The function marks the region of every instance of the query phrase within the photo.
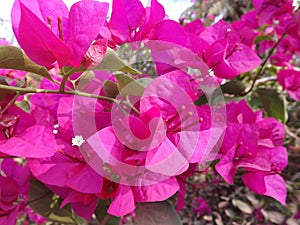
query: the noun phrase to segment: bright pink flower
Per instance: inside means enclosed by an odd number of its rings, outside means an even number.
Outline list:
[[[54,135],[52,132],[52,128],[48,119],[49,115],[48,113],[40,110],[34,110],[30,115],[19,108],[15,106],[11,106],[7,109],[6,113],[0,116],[0,151],[5,154],[13,156],[28,157],[38,158],[50,156],[55,153],[55,148]]]
[[[57,106],[57,119],[56,117],[57,124],[53,124],[56,131],[55,137],[56,145],[53,146],[55,153],[52,157],[39,159],[29,159],[28,166],[35,177],[47,185],[53,185],[61,187],[68,187],[83,193],[97,193],[101,192],[102,186],[102,177],[88,165],[77,146],[72,146],[72,140],[75,136],[73,129],[72,117],[74,97],[70,96],[68,97],[61,97]],[[104,109],[99,106],[95,109],[100,111]],[[56,171],[62,171],[59,173]],[[103,127],[98,127],[99,129]]]
[[[109,113],[105,112],[103,107],[100,102],[96,100],[95,105],[91,104],[90,99],[82,97],[66,96],[63,95],[59,96],[53,96],[54,100],[49,96],[42,96],[45,98],[35,98],[33,102],[36,109],[38,109],[51,112],[52,129],[55,135],[55,143],[52,147],[55,152],[53,156],[40,159],[28,159],[28,166],[35,177],[48,186],[56,193],[61,196],[64,200],[61,207],[70,202],[75,212],[87,220],[89,220],[96,207],[98,197],[102,198],[113,197],[109,193],[111,181],[103,183],[103,177],[98,173],[87,163],[86,159],[78,146],[72,146],[72,138],[81,134],[75,133],[76,129],[81,129],[84,131],[82,134],[85,138],[94,132],[110,124],[110,118]],[[95,79],[84,88],[84,91],[97,94],[103,83],[102,79],[106,79],[110,76],[106,73],[96,73]],[[88,119],[96,122],[94,127],[92,123],[87,123]],[[43,85],[49,85],[47,80]]]
[[[298,55],[300,52],[300,42],[298,38],[294,38],[293,36],[289,35],[287,35],[278,45],[276,49],[276,53],[272,56],[270,58],[270,62],[274,65],[280,66],[283,67],[292,68],[292,66],[291,64],[293,60],[293,56],[296,55]]]
[[[253,3],[255,11],[258,16],[258,22],[259,26],[261,26],[266,23],[269,24],[273,21],[272,20],[276,19],[280,21],[283,17],[287,15],[291,15],[293,11],[292,0],[275,1],[269,0],[252,0]]]
[[[284,180],[279,174],[259,172],[249,172],[249,173],[242,175],[242,179],[245,185],[252,191],[258,194],[260,194],[272,197],[284,205],[286,204],[286,197],[287,193],[285,181]]]
[[[283,180],[279,174],[287,165],[287,153],[285,148],[281,146],[284,135],[284,126],[274,119],[270,118],[265,119],[261,117],[261,113],[252,112],[251,108],[243,101],[237,103],[232,102],[227,105],[227,127],[223,143],[219,153],[220,160],[216,166],[216,170],[228,183],[233,184],[233,179],[238,169],[242,169],[246,172],[242,177],[245,184],[251,190],[259,194],[263,194],[274,198],[285,205],[286,188]]]
[[[199,215],[203,215],[210,214],[211,210],[207,202],[208,201],[206,201],[202,198],[201,197],[197,197],[192,203],[193,208],[193,212],[195,213],[199,213]]]
[[[65,66],[73,66],[80,67],[81,62],[86,52],[99,33],[105,21],[108,10],[108,4],[98,2],[91,0],[84,0],[74,4],[69,12],[65,4],[60,0],[51,1],[39,0],[32,1],[26,0],[16,0],[12,9],[12,22],[15,35],[20,45],[31,59],[35,62],[46,67],[51,67],[57,61],[60,67]]]
[[[290,69],[288,70],[281,70],[277,75],[277,79],[279,84],[281,84],[283,88],[291,97],[297,101],[299,101],[300,99],[300,71]]]
[[[223,131],[217,130],[218,135],[214,136],[214,131],[206,120],[208,117],[204,109],[197,110],[190,96],[195,97],[192,88],[185,84],[185,74],[173,71],[171,76],[165,75],[153,80],[146,88],[143,93],[139,102],[140,116],[123,114],[119,108],[114,108],[112,116],[112,125],[101,130],[87,139],[82,147],[85,148],[89,145],[92,150],[101,158],[95,165],[105,164],[105,168],[109,168],[108,178],[115,177],[119,177],[118,181],[120,184],[114,200],[108,211],[111,214],[119,216],[127,214],[133,211],[135,207],[135,202],[161,201],[166,199],[176,193],[179,189],[179,184],[175,177],[182,174],[188,169],[190,163],[203,162],[203,156],[211,151]],[[199,124],[203,120],[205,125]],[[179,86],[175,82],[181,82]]]
[[[16,163],[13,159],[4,159],[1,163],[1,171],[7,176],[3,176],[3,174],[0,174],[0,224],[14,225],[18,216],[18,212],[24,208],[25,204],[24,200],[28,199],[27,198],[27,194],[29,189],[29,171],[26,167],[22,167]],[[22,200],[18,199],[20,195],[24,199]]]
[[[152,57],[157,66],[158,75],[188,66],[195,68],[196,64],[196,61],[201,61],[194,58],[196,53],[213,71],[216,76],[222,78],[230,79],[237,76],[242,73],[250,71],[260,65],[261,61],[252,48],[253,41],[255,34],[250,35],[246,38],[244,34],[237,31],[229,24],[222,20],[212,26],[205,28],[203,27],[202,23],[196,20],[183,28],[179,23],[169,20],[164,20],[156,25],[150,39],[152,40],[156,40],[156,42],[148,42],[146,43],[151,51]],[[176,62],[181,62],[178,66]],[[237,29],[240,28],[236,24]],[[190,53],[186,50],[191,50]]]
[[[165,13],[164,9],[160,3],[156,0],[152,0],[150,7],[144,8],[141,2],[137,0],[114,0],[112,7],[113,8],[112,13],[108,26],[110,32],[111,37],[107,34],[102,35],[105,37],[106,36],[114,42],[119,45],[130,42],[136,41],[140,41],[145,40],[150,38],[152,32],[156,25],[160,23],[165,17]]]
[[[217,23],[207,28],[202,32],[201,32],[199,37],[208,42],[210,45],[203,53],[202,58],[214,72],[215,75],[222,78],[230,79],[235,77],[240,74],[251,70],[255,68],[260,65],[261,61],[254,51],[247,45],[242,42],[240,34],[236,31],[226,22],[221,20]]]
[[[132,36],[136,30],[136,29],[140,27],[144,21],[146,16],[145,10],[141,2],[137,0],[114,0],[112,5],[113,9],[109,24],[109,28],[111,32],[113,37],[118,44],[123,43],[129,41]]]

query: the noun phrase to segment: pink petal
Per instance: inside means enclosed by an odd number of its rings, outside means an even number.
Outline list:
[[[300,84],[299,86],[300,80],[300,71],[290,70],[281,70],[277,75],[277,77],[278,83],[282,85],[284,90],[286,90],[289,95],[298,102],[300,99]]]
[[[217,154],[217,152],[215,148],[218,146],[218,142],[220,141],[223,136],[224,129],[220,128],[216,128],[212,127],[211,129],[205,130],[200,131],[197,140],[197,145],[194,147],[195,149],[192,156],[190,157],[189,162],[192,163],[205,163],[210,161],[214,159]],[[185,141],[188,142],[188,139]]]
[[[234,51],[228,59],[227,59],[231,67],[239,74],[250,71],[250,70],[254,69],[260,65],[262,61],[261,60],[255,52],[249,47],[248,46],[241,43],[237,45],[237,50]]]
[[[286,198],[287,192],[286,185],[284,180],[280,175],[276,174],[272,175],[265,176],[266,190],[265,195],[272,197],[281,203],[281,204],[286,205]]]
[[[68,26],[69,34],[69,38],[65,41],[70,48],[71,55],[70,64],[80,68],[80,64],[86,52],[89,48],[93,40],[96,38],[105,22],[108,10],[108,3],[103,3],[97,2],[93,0],[83,0],[72,5],[69,16],[69,28]]]
[[[174,21],[170,20],[165,20],[156,25],[155,32],[151,38],[153,40],[158,40],[162,41],[169,42],[183,46],[185,46],[187,42],[187,35],[182,26],[178,23]]]
[[[55,36],[59,36],[58,23],[58,18],[61,17],[62,17],[64,22],[67,22],[69,14],[69,12],[68,8],[62,0],[51,0],[51,4],[48,0],[37,0],[38,2],[39,10],[41,11],[42,17],[45,23],[48,21],[48,18],[51,18],[51,23],[52,31],[57,35]],[[36,14],[37,13],[31,9],[33,8],[28,7],[32,12]],[[64,28],[63,31],[64,32],[65,32]],[[28,6],[27,4],[24,5]],[[23,3],[24,0],[22,0]]]
[[[223,20],[219,20],[218,22],[206,28],[200,33],[199,37],[203,39],[209,43],[210,44],[212,44],[217,41],[226,38],[228,35],[228,31],[232,29],[231,28],[230,24]]]
[[[233,184],[233,179],[236,172],[236,168],[233,162],[234,157],[235,153],[235,147],[234,145],[231,149],[227,150],[226,155],[222,156],[220,161],[219,161],[215,167],[217,171],[227,183],[232,184]]]
[[[132,187],[132,191],[136,202],[147,202],[162,201],[167,199],[175,194],[179,189],[179,185],[175,177],[170,177],[172,178],[167,179],[156,184],[144,186],[136,187]]]
[[[146,160],[145,164],[147,169],[153,172],[169,176],[175,176],[184,172],[188,167],[188,162],[173,143],[167,138],[166,138],[157,149],[152,150],[148,151]]]
[[[140,32],[137,33],[134,39],[138,41],[148,38],[151,33],[152,29],[154,29],[156,25],[157,24],[162,21],[165,17],[165,11],[162,5],[156,0],[152,0],[151,3],[151,7],[147,7],[146,9],[146,13],[147,17],[145,22],[140,28]]]
[[[14,180],[16,180],[15,181],[19,188],[21,193],[27,193],[29,188],[29,179],[30,173],[28,168],[27,167],[23,167],[18,164],[12,159],[4,159],[1,164],[1,169],[6,175]]]
[[[131,32],[133,31],[140,26],[143,22],[145,18],[145,10],[141,2],[137,0],[114,0],[113,3],[112,7],[113,7],[111,18],[109,23],[109,27],[111,31],[111,33],[122,41],[126,41],[130,36]]]
[[[83,165],[78,165],[78,167],[77,168],[73,170],[69,170],[69,178],[66,184],[69,187],[77,191],[85,193],[97,193],[101,192],[102,186],[102,180],[103,178],[90,167],[87,165],[81,164]]]
[[[70,191],[68,195],[61,204],[61,208],[65,206],[66,204],[71,203],[72,208],[75,212],[77,214],[82,217],[88,221],[89,221],[96,208],[98,202],[96,196],[95,196],[88,194],[84,194],[74,191]]]
[[[268,151],[268,153],[271,159],[270,162],[271,163],[280,170],[280,171],[285,169],[288,163],[288,156],[286,148],[282,146],[278,146]]]
[[[199,19],[197,19],[189,23],[184,26],[185,30],[194,34],[198,36],[203,31],[204,31],[205,28],[201,20]]]
[[[242,175],[242,179],[245,185],[252,191],[259,194],[263,194],[265,193],[267,189],[266,190],[265,177],[265,173],[263,172],[257,172],[253,173],[251,172]]]
[[[9,108],[9,113],[11,109],[14,114],[20,116],[20,123],[16,129],[16,135],[9,139],[0,141],[0,145],[1,147],[0,151],[6,154],[14,156],[26,157],[39,158],[52,156],[57,150],[52,127],[50,123],[44,118],[48,118],[48,113],[44,111],[36,111],[31,114],[33,116],[38,112],[39,116],[44,115],[41,121],[38,117],[36,121],[31,116],[25,115],[27,114],[20,109],[12,107]]]
[[[66,187],[66,183],[68,179],[68,175],[69,171],[75,169],[78,164],[74,162],[60,153],[56,153],[52,158],[44,159],[32,159],[28,160],[28,166],[33,175],[38,179],[44,183],[48,185],[53,185],[61,187]],[[59,173],[56,171],[60,171]]]
[[[20,2],[21,13],[21,17],[20,24],[16,24],[17,35],[16,36],[20,45],[31,59],[35,62],[41,65],[49,67],[58,59],[60,60],[60,66],[66,65],[69,58],[69,49],[42,21],[25,6]]]
[[[114,199],[110,205],[107,211],[110,214],[116,216],[123,216],[128,214],[134,211],[135,207],[134,195],[130,187],[131,186],[123,185],[119,185],[119,186],[118,190]]]

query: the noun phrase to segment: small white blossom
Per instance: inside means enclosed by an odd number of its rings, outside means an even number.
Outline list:
[[[76,146],[80,147],[85,141],[82,136],[78,135],[77,135],[73,138],[72,139],[72,146]]]

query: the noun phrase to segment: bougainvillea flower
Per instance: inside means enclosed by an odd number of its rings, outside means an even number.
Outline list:
[[[126,42],[130,37],[131,39],[131,34],[139,27],[141,26],[144,21],[146,15],[145,10],[141,2],[137,0],[114,0],[112,5],[113,9],[109,24],[109,28],[111,32],[113,37],[115,38],[117,43],[122,43]]]
[[[297,101],[299,101],[300,99],[300,71],[293,70],[289,69],[291,70],[281,70],[277,75],[277,79],[279,84],[281,84],[283,88],[291,97]]]
[[[203,59],[209,66],[213,70],[215,75],[219,77],[229,79],[233,78],[242,73],[247,72],[255,68],[261,64],[261,60],[253,50],[241,40],[240,34],[232,28],[232,26],[222,20],[217,23],[207,28],[200,33],[199,37],[206,41],[210,44],[209,48],[203,53]]]
[[[55,150],[54,156],[49,157],[45,157],[41,159],[28,159],[28,166],[35,177],[64,199],[61,208],[66,204],[70,203],[74,211],[79,215],[89,220],[96,207],[98,197],[102,198],[113,197],[109,191],[112,188],[106,183],[103,184],[103,177],[98,173],[88,164],[78,146],[72,146],[72,139],[76,137],[74,127],[78,126],[85,131],[84,135],[91,135],[92,124],[87,123],[86,118],[92,117],[92,121],[96,121],[95,129],[102,129],[106,123],[110,124],[110,117],[103,113],[103,106],[96,100],[96,105],[95,107],[85,98],[70,96],[57,96],[57,101],[55,105],[51,102],[34,100],[35,108],[43,108],[47,112],[47,102],[49,105],[48,109],[52,112],[52,125],[55,136],[55,141],[56,145],[52,146]],[[96,82],[97,79],[86,87],[85,91],[89,92],[95,88],[99,90],[100,83]],[[83,120],[74,123],[74,114]],[[109,184],[113,183],[109,180]],[[58,170],[62,172],[57,173]],[[106,77],[106,73],[103,75]]]
[[[78,147],[79,146],[72,146],[72,140],[75,136],[73,131],[72,114],[74,98],[71,96],[67,97],[61,97],[57,106],[57,120],[55,139],[56,145],[53,146],[55,153],[52,157],[39,159],[30,159],[28,162],[28,166],[35,177],[47,185],[53,185],[61,187],[68,187],[83,193],[97,193],[101,192],[102,184],[102,177],[87,164]],[[57,173],[58,170],[62,172]]]
[[[0,224],[14,225],[18,216],[18,212],[25,207],[25,201],[27,198],[29,187],[29,177],[30,173],[27,167],[22,167],[16,163],[13,159],[4,159],[1,163],[1,171],[4,172],[0,174]],[[23,200],[19,200],[19,196],[21,196]]]
[[[111,34],[110,38],[114,42],[119,45],[130,42],[137,41],[146,40],[150,38],[152,32],[156,25],[160,23],[165,17],[165,12],[163,6],[156,0],[152,0],[150,7],[144,8],[142,4],[139,0],[113,0],[112,10],[112,14],[110,20],[107,25]],[[107,35],[102,36],[108,36]]]
[[[279,21],[287,14],[292,14],[293,11],[292,0],[275,1],[269,0],[252,0],[253,3],[255,11],[258,17],[258,24],[261,26],[266,23],[271,23],[273,19],[278,19]]]
[[[150,39],[154,40],[161,42],[147,43],[147,45],[151,51],[152,57],[157,65],[158,75],[180,68],[177,63],[179,61],[185,62],[185,67],[190,66],[195,67],[195,65],[189,65],[192,61],[186,56],[195,56],[194,52],[212,69],[217,77],[229,79],[233,78],[242,73],[250,71],[260,65],[261,61],[255,52],[251,47],[254,36],[248,40],[237,31],[229,24],[222,20],[212,26],[205,28],[198,22],[193,22],[184,28],[174,21],[168,20],[164,20],[155,26]],[[186,49],[192,50],[192,54],[187,54]]]
[[[272,197],[284,205],[286,204],[286,198],[287,194],[286,185],[284,179],[278,174],[270,172],[271,173],[257,172],[249,172],[246,174],[242,175],[242,179],[245,185],[252,191],[258,194],[264,195]]]
[[[263,194],[274,198],[285,205],[286,191],[285,183],[279,174],[287,165],[288,159],[286,149],[281,146],[284,135],[284,125],[274,119],[270,118],[265,119],[261,117],[261,112],[252,112],[250,107],[243,101],[237,103],[229,103],[227,107],[227,127],[221,149],[219,153],[221,159],[216,166],[216,170],[228,183],[233,184],[237,169],[242,169],[245,173],[242,178],[246,186],[251,190],[259,194]]]
[[[51,156],[57,151],[52,147],[56,146],[53,133],[51,125],[48,120],[49,116],[47,112],[40,110],[34,110],[30,115],[19,108],[15,106],[10,106],[4,115],[0,115],[0,151],[5,154],[13,156],[28,157],[39,158]]]
[[[50,1],[38,0],[34,1],[22,0],[16,0],[12,9],[12,24],[15,35],[20,45],[31,59],[38,64],[48,67],[50,67],[57,61],[60,67],[65,66],[74,66],[79,68],[82,60],[86,52],[99,33],[105,21],[108,10],[108,4],[99,2],[92,0],[84,0],[74,4],[69,12],[65,4],[60,0]]]
[[[193,212],[196,213],[200,214],[198,215],[203,215],[210,214],[211,212],[211,210],[207,202],[207,201],[200,197],[197,197],[192,203],[193,208]]]
[[[169,79],[167,75],[154,79],[146,88],[143,93],[139,102],[140,115],[126,115],[119,107],[112,110],[112,125],[101,130],[87,139],[82,145],[83,150],[89,145],[102,161],[99,161],[98,166],[102,163],[109,172],[107,178],[115,177],[120,184],[114,200],[108,212],[118,216],[130,213],[135,207],[135,202],[161,201],[174,194],[178,191],[179,187],[176,177],[184,173],[188,168],[190,163],[197,162],[201,162],[205,153],[210,151],[212,147],[209,140],[213,133],[212,128],[199,125],[200,121],[206,120],[205,113],[199,114],[190,96],[195,97],[191,88],[185,84],[176,85],[176,82],[185,81],[184,76],[180,73],[171,72],[175,77]],[[222,132],[218,131],[219,136],[212,137],[214,145],[220,137]],[[125,206],[124,197],[127,201]],[[134,194],[137,192],[141,194]]]

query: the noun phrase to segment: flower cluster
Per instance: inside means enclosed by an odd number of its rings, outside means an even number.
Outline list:
[[[253,111],[246,101],[226,101],[231,97],[244,96],[252,91],[257,80],[262,74],[268,59],[280,69],[277,76],[278,82],[295,101],[300,99],[299,73],[294,56],[299,53],[299,12],[293,10],[291,1],[253,0],[254,9],[232,24],[220,19],[208,27],[199,18],[184,25],[169,19],[160,3],[154,0],[145,8],[139,0],[113,0],[111,17],[107,20],[108,4],[90,0],[83,0],[74,4],[69,11],[62,0],[44,1],[15,0],[12,10],[12,24],[15,35],[22,50],[1,41],[0,52],[1,77],[0,84],[0,147],[1,167],[0,182],[0,223],[13,225],[19,213],[28,214],[32,220],[45,220],[34,215],[30,207],[35,210],[36,201],[49,205],[50,213],[41,215],[52,220],[56,203],[62,208],[69,204],[76,214],[88,221],[101,210],[118,217],[133,213],[139,203],[164,201],[177,194],[179,210],[184,204],[185,186],[189,178],[196,172],[202,172],[211,164],[226,182],[233,184],[235,175],[241,172],[244,184],[253,192],[272,197],[281,203],[286,204],[286,185],[280,174],[287,165],[287,151],[282,145],[285,133],[283,124],[266,109],[268,118],[263,118],[263,111]],[[143,73],[123,62],[116,53],[124,46],[138,54],[145,48],[153,63],[155,74]],[[28,198],[29,180],[33,181],[46,193],[33,201],[30,190],[28,207],[24,207]],[[211,212],[205,200],[198,198],[195,202],[195,211],[202,215]],[[236,90],[239,77],[245,77],[253,81],[248,90]],[[254,79],[250,72],[257,72]],[[51,198],[45,201],[50,192]]]

